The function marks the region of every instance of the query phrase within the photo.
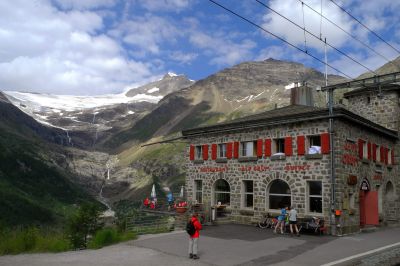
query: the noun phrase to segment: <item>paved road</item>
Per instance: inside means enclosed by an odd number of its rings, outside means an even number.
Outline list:
[[[303,235],[299,237],[291,237],[287,235],[274,235],[271,230],[239,225],[224,225],[220,226],[206,227],[202,232],[199,244],[199,252],[200,260],[194,261],[187,258],[187,236],[185,232],[176,232],[165,234],[143,236],[137,240],[97,250],[93,250],[55,254],[43,254],[8,256],[0,257],[0,266],[30,265],[34,266],[67,265],[94,265],[98,266],[119,265],[158,265],[244,265],[248,266],[267,265],[283,265],[287,266],[294,265],[379,265],[384,260],[391,262],[390,256],[397,256],[400,249],[400,244],[387,250],[369,253],[360,257],[356,257],[343,261],[338,260],[376,249],[383,246],[392,245],[400,241],[400,228],[385,229],[374,232],[342,237]]]

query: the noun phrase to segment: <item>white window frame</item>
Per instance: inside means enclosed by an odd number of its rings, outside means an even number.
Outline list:
[[[241,192],[242,197],[241,204],[241,208],[248,209],[253,209],[254,207],[254,180],[242,180]],[[253,206],[247,206],[247,202],[246,197],[248,195],[252,195],[253,200],[252,205]],[[247,185],[246,187],[246,182],[252,182],[253,191],[250,192],[246,191]]]
[[[285,139],[283,138],[275,138],[277,139],[273,139],[273,154],[280,153],[285,153]],[[278,150],[279,144],[278,146],[278,142],[279,142],[282,141],[283,145],[283,150],[281,151]]]
[[[365,141],[363,143],[363,153],[362,158],[364,159],[368,159],[368,143],[369,142]]]
[[[376,163],[381,163],[381,156],[380,147],[381,147],[380,145],[376,145]]]
[[[196,145],[195,148],[195,159],[198,160],[203,159],[203,146],[201,145]]]
[[[316,154],[321,154],[321,136],[319,135],[310,135],[306,137],[307,141],[306,154],[309,154],[309,150],[311,147],[312,146],[318,146],[318,145],[314,145],[314,144],[312,140],[314,138],[319,138],[319,145],[320,148],[318,153]]]
[[[314,181],[307,181],[307,208],[306,208],[308,213],[317,214],[322,214],[323,212],[323,185],[322,181],[318,181],[316,180]],[[320,198],[321,200],[321,212],[312,212],[310,209],[310,199],[313,198]],[[310,194],[310,184],[313,182],[319,182],[321,185],[321,195],[314,195]]]
[[[257,152],[257,146],[256,141],[242,141],[244,142],[240,142],[239,151],[239,156],[242,157],[251,157],[256,156]]]
[[[225,143],[221,143],[223,144],[218,144],[217,149],[217,158],[228,158],[226,157],[227,149],[227,144]]]
[[[203,180],[199,179],[195,179],[197,180],[194,180],[194,190],[193,188],[194,194],[194,198],[197,203],[202,203],[203,201]],[[199,190],[198,186],[198,182],[201,182],[201,189]],[[198,193],[202,194],[201,195],[201,200],[198,199]]]

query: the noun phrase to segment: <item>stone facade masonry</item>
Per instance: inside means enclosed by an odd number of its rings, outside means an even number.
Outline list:
[[[279,210],[268,210],[268,196],[269,186],[273,180],[279,179],[283,180],[289,185],[291,192],[291,204],[297,207],[300,218],[305,217],[319,216],[325,219],[327,226],[334,218],[338,230],[333,230],[340,234],[358,232],[360,227],[359,194],[361,183],[364,179],[368,180],[371,191],[377,190],[379,194],[379,208],[380,222],[385,223],[390,220],[399,218],[399,204],[394,195],[400,191],[397,165],[387,165],[359,158],[358,151],[352,148],[361,139],[391,148],[395,146],[394,140],[373,132],[368,128],[355,125],[341,119],[335,119],[334,126],[334,142],[336,202],[336,209],[342,210],[342,215],[332,218],[331,203],[330,155],[306,156],[297,154],[297,136],[310,136],[328,132],[328,119],[321,119],[282,125],[266,126],[261,128],[243,129],[239,131],[223,133],[205,133],[200,136],[187,138],[190,145],[209,145],[209,160],[190,161],[189,156],[189,146],[187,151],[186,176],[186,188],[188,200],[195,201],[194,188],[194,180],[203,180],[203,204],[208,214],[213,204],[213,186],[218,179],[225,179],[230,184],[230,205],[228,209],[229,216],[234,222],[248,224],[258,222],[265,213],[278,214]],[[253,158],[247,161],[235,159],[229,159],[221,163],[211,159],[211,144],[218,144],[232,142],[252,141],[269,139],[284,138],[288,136],[292,137],[293,156],[284,156],[279,160],[273,160],[269,157]],[[307,181],[322,181],[322,213],[310,213],[307,206],[308,198]],[[253,189],[254,205],[251,209],[242,207],[242,180],[253,180]],[[395,194],[386,195],[388,181],[393,185]],[[349,185],[348,180],[349,176],[356,176],[356,183]]]

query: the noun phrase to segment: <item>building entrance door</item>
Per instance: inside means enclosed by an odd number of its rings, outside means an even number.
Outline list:
[[[365,179],[364,179],[361,185],[359,204],[360,202],[360,226],[363,227],[366,225],[378,225],[379,223],[378,200],[378,191],[370,191],[370,189],[369,182]]]

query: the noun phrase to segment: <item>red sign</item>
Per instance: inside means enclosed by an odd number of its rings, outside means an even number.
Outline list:
[[[356,164],[357,166],[358,160],[359,160],[357,156],[349,154],[343,154],[342,161],[342,163],[355,166]]]
[[[226,166],[222,167],[202,167],[200,168],[200,172],[224,172],[228,171],[229,168]]]
[[[239,167],[240,171],[267,171],[272,169],[268,166],[262,165],[255,165],[253,166],[243,166]]]

